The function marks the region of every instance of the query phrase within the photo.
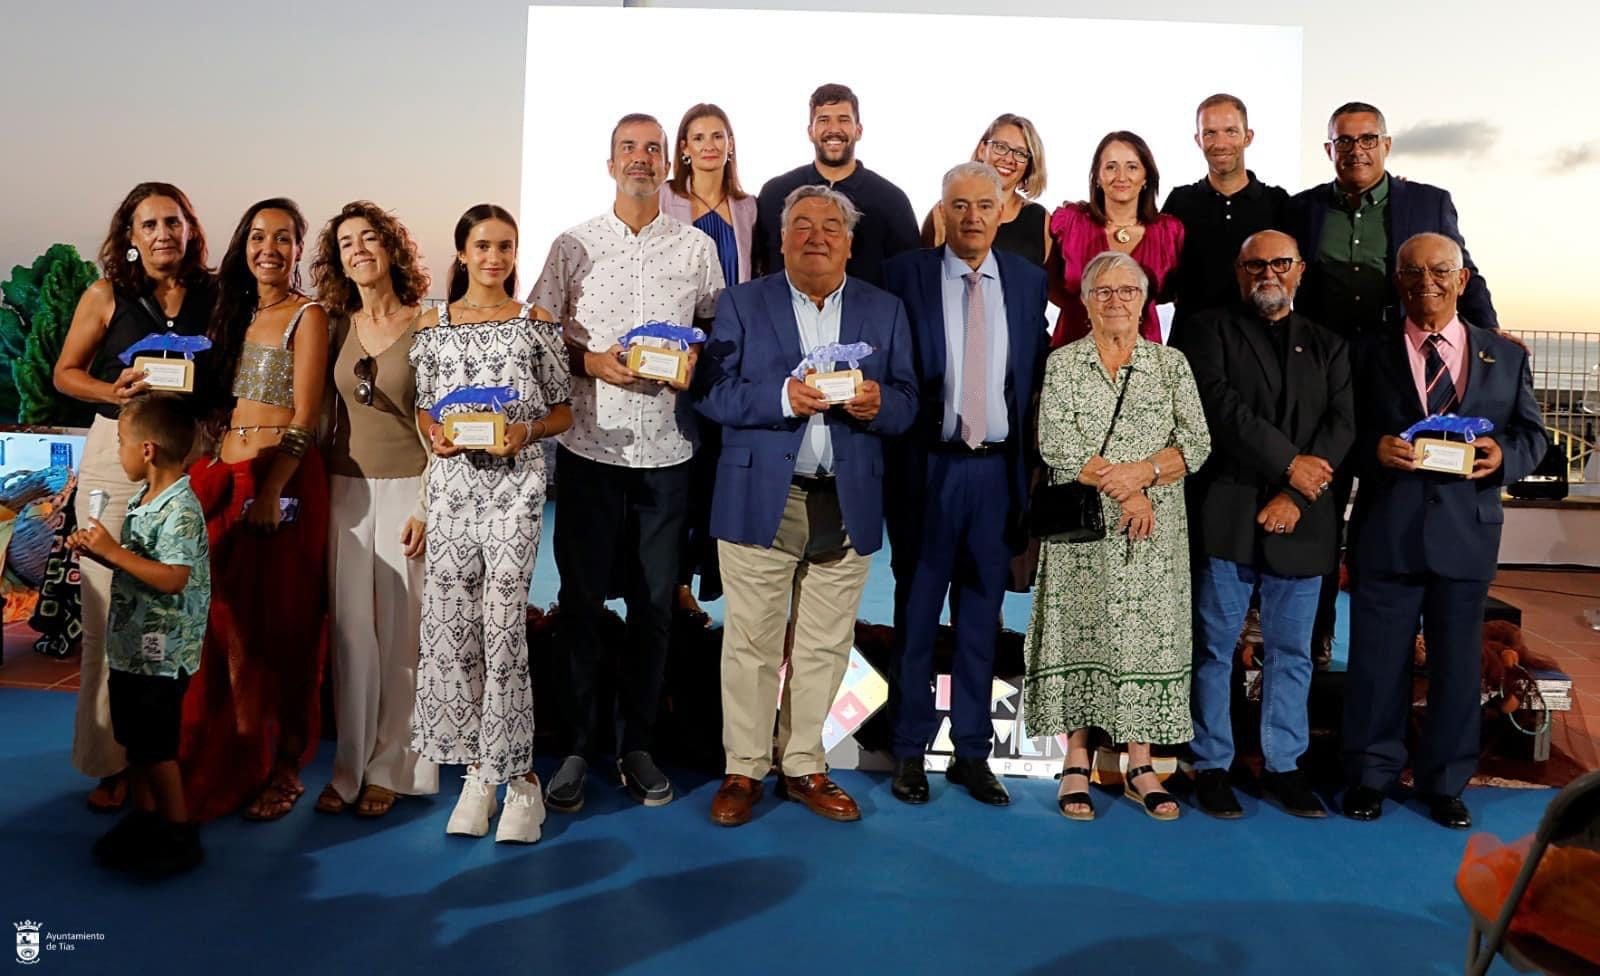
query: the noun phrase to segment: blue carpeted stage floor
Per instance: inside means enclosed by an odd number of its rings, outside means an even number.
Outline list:
[[[459,773],[448,769],[442,797],[403,802],[382,822],[317,815],[311,802],[327,777],[331,743],[306,774],[308,793],[288,819],[263,826],[230,818],[203,831],[209,859],[196,875],[153,887],[98,871],[89,857],[90,842],[113,822],[84,808],[85,781],[70,770],[72,694],[0,689],[0,919],[40,921],[46,933],[100,933],[105,938],[42,954],[37,973],[717,973],[954,973],[1347,974],[1460,972],[1468,926],[1451,884],[1467,835],[1438,828],[1419,809],[1392,806],[1379,823],[1295,820],[1246,796],[1247,818],[1224,824],[1187,810],[1176,824],[1155,823],[1126,801],[1098,792],[1099,822],[1072,824],[1056,814],[1050,782],[1011,780],[1012,808],[985,809],[935,776],[935,802],[913,809],[892,800],[885,777],[841,773],[866,813],[861,824],[831,824],[768,796],[752,824],[732,831],[711,826],[705,815],[715,783],[679,776],[680,801],[648,811],[595,781],[585,810],[576,817],[551,817],[543,843],[526,849],[443,836]],[[1552,791],[1472,790],[1468,796],[1481,828],[1509,838],[1531,832]]]

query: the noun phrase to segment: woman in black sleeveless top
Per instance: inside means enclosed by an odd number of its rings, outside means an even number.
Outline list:
[[[152,333],[204,334],[215,296],[203,231],[186,196],[174,185],[150,182],[137,185],[116,209],[99,256],[104,275],[80,299],[52,377],[59,392],[94,405],[97,414],[88,435],[79,471],[73,511],[80,527],[89,524],[91,491],[105,491],[106,502],[97,519],[117,538],[135,485],[128,480],[119,463],[116,418],[122,404],[146,389],[142,373],[124,365],[118,357],[133,343]],[[109,715],[105,645],[111,570],[90,559],[79,564],[83,635],[73,758],[76,769],[101,781],[88,797],[93,809],[114,811],[124,804],[126,756],[113,737]],[[206,398],[204,382],[197,382],[197,411]],[[197,360],[196,378],[207,373]]]
[[[1047,183],[1042,143],[1032,123],[1022,116],[1007,113],[999,116],[989,125],[974,150],[971,160],[989,164],[1000,175],[1004,197],[1002,220],[993,246],[1043,267],[1048,256],[1051,243],[1047,228],[1049,211],[1033,201],[1039,198]],[[923,223],[922,234],[924,245],[935,247],[943,244],[943,222],[940,205],[936,204]]]

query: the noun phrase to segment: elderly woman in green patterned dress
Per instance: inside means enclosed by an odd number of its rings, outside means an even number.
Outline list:
[[[1140,315],[1148,290],[1147,276],[1132,258],[1108,250],[1085,266],[1081,291],[1092,333],[1055,351],[1048,358],[1041,396],[1038,448],[1056,483],[1070,478],[1099,489],[1107,532],[1103,540],[1088,542],[1044,541],[1025,649],[1027,665],[1024,717],[1029,735],[1070,735],[1057,806],[1070,820],[1094,819],[1088,789],[1090,729],[1099,728],[1129,748],[1125,795],[1158,820],[1176,820],[1179,811],[1150,766],[1151,743],[1180,743],[1190,739],[1191,595],[1183,477],[1206,461],[1211,442],[1191,371],[1181,352],[1139,338]],[[1127,392],[1113,430],[1112,418],[1123,382]],[[1099,452],[1109,429],[1113,431],[1102,457]]]

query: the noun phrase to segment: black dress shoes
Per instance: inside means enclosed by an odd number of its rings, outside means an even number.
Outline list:
[[[993,773],[985,759],[956,757],[952,760],[946,770],[947,779],[953,784],[965,786],[969,793],[977,800],[988,805],[1003,806],[1009,805],[1010,800],[1009,793]]]
[[[1431,795],[1426,798],[1431,819],[1442,826],[1452,829],[1461,830],[1471,829],[1473,823],[1471,813],[1463,801],[1458,796]]]
[[[923,804],[929,801],[930,790],[922,756],[896,759],[891,788],[892,794],[901,801],[910,804]]]
[[[1287,812],[1294,816],[1308,818],[1326,818],[1326,811],[1317,795],[1311,788],[1303,771],[1296,769],[1280,773],[1265,771],[1262,778],[1263,792],[1274,800]]]
[[[1343,809],[1345,816],[1358,821],[1375,821],[1381,816],[1384,798],[1382,791],[1362,785],[1349,788],[1344,794]]]

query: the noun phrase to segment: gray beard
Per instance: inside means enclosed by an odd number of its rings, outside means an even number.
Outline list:
[[[1280,288],[1273,294],[1264,289],[1256,289],[1251,292],[1250,301],[1257,311],[1264,316],[1273,316],[1289,308],[1292,300],[1285,290]]]

